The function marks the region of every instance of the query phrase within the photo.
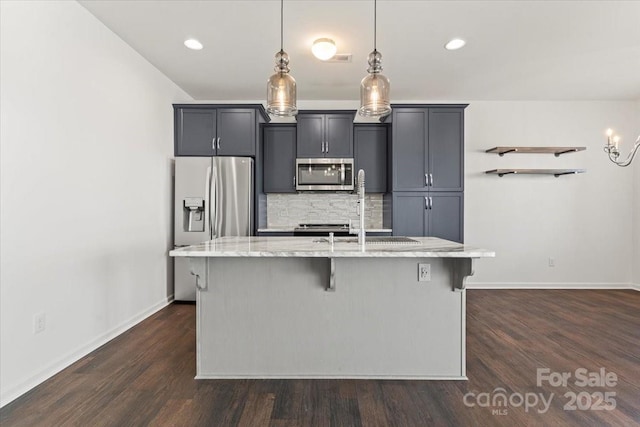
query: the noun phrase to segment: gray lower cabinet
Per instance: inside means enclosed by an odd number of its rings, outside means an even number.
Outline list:
[[[218,107],[210,105],[175,104],[174,109],[175,135],[174,140],[174,155],[182,156],[255,156],[259,122],[269,121],[261,106],[247,108],[233,107]]]
[[[464,153],[464,109],[467,105],[438,106],[402,105],[393,107],[392,119],[392,181],[393,191],[463,191]]]
[[[387,193],[387,168],[388,130],[388,126],[384,125],[371,124],[363,125],[356,124],[354,127],[354,148],[355,168],[356,172],[362,168],[365,172],[365,189],[367,193]]]
[[[263,174],[263,186],[265,193],[291,193],[295,192],[295,170],[296,148],[296,128],[295,124],[289,125],[274,125],[263,126],[263,159],[264,163]]]
[[[301,158],[317,158],[321,157],[334,158],[353,158],[353,121],[355,112],[347,111],[343,111],[328,113],[322,113],[315,111],[300,111],[297,117],[297,156]]]
[[[393,192],[393,235],[398,236],[431,236],[462,243],[463,239],[463,192]]]

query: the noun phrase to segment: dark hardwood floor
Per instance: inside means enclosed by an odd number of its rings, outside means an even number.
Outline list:
[[[169,306],[0,410],[0,425],[5,426],[248,426],[416,426],[439,425],[464,426],[523,426],[527,425],[624,426],[640,425],[640,291],[563,290],[469,290],[467,294],[467,381],[265,380],[195,380],[195,305],[177,304]],[[617,375],[616,384],[602,387],[576,384],[575,371],[581,368],[594,373],[602,368]],[[549,368],[551,373],[571,372],[566,386],[537,385],[536,368]],[[494,398],[501,387],[508,399],[506,407]],[[587,408],[608,406],[599,397],[612,392],[608,399],[614,410]],[[564,393],[575,393],[579,397],[574,410],[566,410],[572,398]],[[541,400],[533,407],[534,398],[551,400],[547,410]],[[528,399],[531,404],[526,410],[520,399]]]

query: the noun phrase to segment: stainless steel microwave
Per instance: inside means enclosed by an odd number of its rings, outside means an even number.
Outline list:
[[[296,190],[301,191],[350,191],[354,190],[354,159],[350,158],[346,159],[338,158],[298,158],[296,161]]]

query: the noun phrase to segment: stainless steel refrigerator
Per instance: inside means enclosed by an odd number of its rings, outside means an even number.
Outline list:
[[[253,228],[253,159],[242,157],[177,157],[175,163],[175,178],[174,247],[181,247],[199,243],[223,236],[250,236]],[[190,273],[187,258],[174,257],[174,299],[178,301],[195,301],[196,295],[195,279]]]

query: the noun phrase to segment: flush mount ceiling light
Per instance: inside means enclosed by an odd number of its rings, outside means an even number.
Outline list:
[[[276,65],[274,69],[275,73],[268,79],[267,98],[267,112],[272,115],[284,117],[285,116],[293,116],[297,114],[296,96],[296,84],[295,80],[289,73],[289,59],[288,55],[283,49],[283,0],[281,0],[281,50],[275,54]]]
[[[618,160],[620,155],[619,148],[620,137],[618,135],[614,135],[614,131],[611,129],[606,130],[607,139],[607,143],[603,150],[608,154],[610,160],[617,165],[622,167],[626,167],[630,165],[634,158],[636,153],[640,147],[640,134],[638,137],[631,151],[625,160]]]
[[[463,40],[458,38],[455,38],[446,43],[445,48],[448,50],[456,50],[462,48],[467,43]]]
[[[387,115],[391,112],[390,99],[390,82],[388,78],[382,74],[382,55],[377,51],[376,46],[377,7],[376,0],[374,0],[374,49],[369,55],[368,60],[369,66],[367,70],[369,74],[361,80],[360,89],[361,106],[359,110],[359,114],[366,117],[381,117]]]
[[[319,38],[314,41],[311,49],[314,56],[319,59],[325,61],[331,58],[336,54],[337,50],[336,44],[332,39],[328,38]]]
[[[203,47],[202,43],[195,39],[188,39],[184,41],[184,45],[188,48],[194,50],[201,50]]]

